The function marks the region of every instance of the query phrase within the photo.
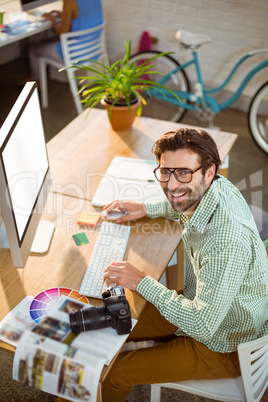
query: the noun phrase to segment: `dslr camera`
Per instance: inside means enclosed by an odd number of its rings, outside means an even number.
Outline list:
[[[94,330],[102,328],[111,327],[116,330],[119,335],[127,334],[130,333],[132,326],[131,315],[129,305],[125,295],[124,288],[121,286],[109,287],[102,294],[104,306],[87,308],[75,311],[69,314],[71,329],[75,334],[89,330]]]

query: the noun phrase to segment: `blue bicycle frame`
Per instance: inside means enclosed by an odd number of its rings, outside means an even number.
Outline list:
[[[148,92],[151,96],[163,99],[169,102],[189,110],[194,110],[198,109],[198,104],[202,110],[202,105],[211,108],[214,113],[218,113],[222,110],[232,105],[241,95],[246,86],[250,81],[259,71],[268,66],[268,59],[258,64],[249,72],[240,85],[235,93],[226,101],[222,103],[218,103],[213,97],[208,95],[209,94],[215,93],[223,89],[229,82],[237,70],[244,61],[252,57],[261,53],[268,52],[268,49],[261,49],[254,51],[248,53],[239,60],[223,83],[219,86],[215,88],[207,90],[204,87],[200,65],[197,50],[192,50],[193,57],[191,60],[177,67],[163,77],[158,83],[164,85],[173,77],[171,76],[175,74],[179,71],[184,69],[193,64],[195,65],[198,83],[200,84],[202,92],[202,96],[199,96],[191,92],[172,90],[181,99],[181,103],[165,89],[160,89],[164,92],[162,94],[158,90],[152,89]],[[194,102],[194,104],[182,102],[184,101],[182,100]]]

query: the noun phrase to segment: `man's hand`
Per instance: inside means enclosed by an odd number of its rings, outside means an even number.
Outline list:
[[[109,266],[105,268],[103,278],[107,285],[110,285],[116,283],[116,285],[120,285],[127,288],[131,290],[135,290],[140,281],[147,275],[138,268],[134,266],[128,262],[124,261],[122,262],[112,262]]]
[[[130,220],[134,220],[139,219],[145,216],[146,214],[146,208],[144,203],[142,202],[126,201],[121,201],[117,200],[107,205],[102,208],[108,213],[114,209],[124,210],[128,211],[126,215],[116,220],[117,223],[122,223]]]

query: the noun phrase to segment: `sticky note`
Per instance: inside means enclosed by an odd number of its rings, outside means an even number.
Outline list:
[[[89,241],[85,233],[83,232],[84,233],[79,233],[72,236],[77,246],[79,246],[89,243]]]
[[[101,216],[101,213],[95,212],[87,212],[83,211],[79,216],[77,219],[77,223],[79,224],[91,226],[95,226],[98,222]]]

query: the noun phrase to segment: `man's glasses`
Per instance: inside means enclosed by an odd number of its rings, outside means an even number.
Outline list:
[[[194,170],[192,170],[185,168],[170,168],[162,167],[158,166],[153,172],[157,180],[162,183],[165,183],[169,181],[172,173],[173,173],[177,181],[181,182],[182,183],[188,183],[192,181],[192,175],[196,172],[202,168],[202,166]]]

